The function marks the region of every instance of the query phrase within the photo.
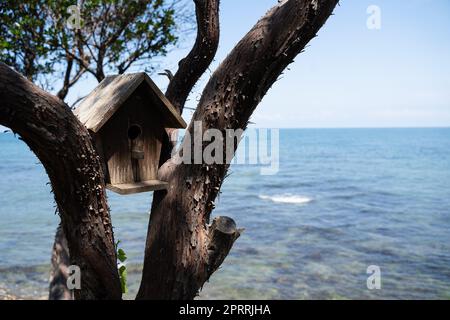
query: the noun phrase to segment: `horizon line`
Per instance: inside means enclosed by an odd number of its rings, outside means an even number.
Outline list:
[[[447,126],[365,126],[367,127],[361,126],[355,126],[329,127],[325,127],[327,126],[321,127],[264,127],[254,126],[250,127],[250,126],[247,128],[258,129],[306,129],[304,130],[311,129],[315,129],[313,130],[320,129],[450,129],[450,125],[445,125]]]
[[[442,126],[342,126],[338,126],[334,127],[330,126],[318,127],[271,127],[255,126],[254,124],[250,123],[248,127],[244,131],[248,129],[296,129],[305,130],[312,129],[310,130],[327,129],[450,129],[450,125]],[[1,125],[0,126],[0,133],[13,133],[11,128]],[[185,129],[178,129],[181,130],[187,130]]]

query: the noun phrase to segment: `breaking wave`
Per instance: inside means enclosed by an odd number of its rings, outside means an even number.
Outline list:
[[[306,197],[305,196],[293,195],[286,194],[284,195],[277,195],[271,196],[263,195],[259,195],[259,198],[263,200],[269,200],[273,202],[279,203],[294,204],[306,204],[312,201],[312,198]]]

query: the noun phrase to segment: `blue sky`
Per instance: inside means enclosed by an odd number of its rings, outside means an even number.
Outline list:
[[[450,0],[343,0],[333,15],[307,49],[301,54],[269,92],[258,107],[251,120],[258,127],[276,128],[293,127],[395,127],[450,126]],[[223,0],[221,6],[221,39],[217,56],[210,69],[214,70],[232,48],[251,27],[278,0]],[[158,71],[167,68],[175,72],[178,60],[188,52],[194,39],[194,34],[182,41],[179,48],[159,60]],[[365,24],[369,16],[366,11],[370,5],[377,5],[381,10],[381,30],[369,30]],[[68,98],[69,102],[87,93],[95,87],[96,83],[93,79],[86,79],[72,90]],[[212,73],[208,72],[202,78],[191,95],[187,106],[194,108],[204,85]],[[164,76],[152,75],[153,79],[164,92],[168,81]],[[186,110],[183,115],[188,121],[192,111]]]

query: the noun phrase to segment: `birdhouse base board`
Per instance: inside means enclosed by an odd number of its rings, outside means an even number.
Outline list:
[[[145,181],[131,183],[117,184],[107,184],[106,187],[110,190],[119,194],[123,195],[139,193],[153,191],[158,190],[167,189],[168,183],[163,181],[157,180],[149,180]]]

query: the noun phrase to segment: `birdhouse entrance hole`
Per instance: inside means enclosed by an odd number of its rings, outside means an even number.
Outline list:
[[[138,138],[141,135],[142,131],[141,127],[138,125],[134,124],[130,126],[128,130],[128,136],[130,140],[134,140]]]

